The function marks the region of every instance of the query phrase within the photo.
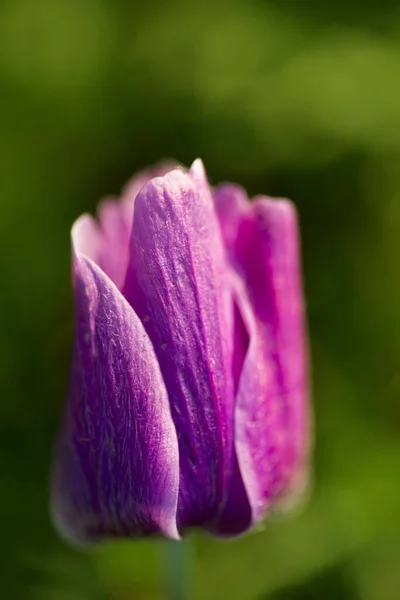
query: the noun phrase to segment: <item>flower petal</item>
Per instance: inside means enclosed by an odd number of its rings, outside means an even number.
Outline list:
[[[136,201],[131,244],[131,255],[125,294],[144,324],[153,344],[169,394],[172,413],[178,435],[181,474],[178,507],[178,527],[198,525],[212,526],[224,500],[232,459],[233,395],[231,370],[232,306],[224,249],[210,191],[201,162],[195,162],[190,173],[174,170],[164,177],[151,180],[137,196]]]
[[[67,537],[80,543],[112,536],[140,536],[158,533],[177,538],[176,514],[179,478],[179,463],[176,431],[171,417],[167,393],[151,343],[136,314],[104,272],[87,257],[77,254],[75,260],[76,340],[69,399],[54,468],[52,494],[53,517],[59,530]]]
[[[101,231],[95,219],[90,215],[85,213],[78,218],[73,225],[71,232],[72,243],[74,252],[82,254],[88,257],[101,267],[104,241]]]
[[[247,530],[252,525],[252,513],[237,459],[236,452],[233,452],[233,461],[227,494],[223,509],[214,528],[215,533],[222,536],[232,536],[240,534]],[[243,286],[238,278],[232,271],[233,305],[233,310],[234,328],[233,337],[234,341],[232,367],[232,372],[234,384],[234,392],[236,397],[242,373],[244,362],[249,350],[250,336],[238,305],[236,297],[238,293],[242,293]],[[242,287],[238,288],[238,281]]]
[[[125,218],[121,204],[108,198],[100,204],[98,215],[98,221],[87,214],[82,215],[74,224],[72,228],[72,239],[75,250],[94,261],[116,285],[120,289],[125,279],[128,257],[130,227]]]
[[[234,189],[221,186],[215,193],[215,200],[226,242],[236,273],[240,275],[245,289],[235,297],[249,336],[250,341],[244,361],[236,400],[235,441],[239,466],[252,509],[254,521],[258,521],[278,499],[291,493],[304,483],[308,452],[308,396],[305,339],[296,216],[294,208],[290,202],[259,197],[250,205]],[[231,194],[231,211],[227,210]]]
[[[146,168],[138,172],[127,182],[122,191],[121,203],[122,203],[130,224],[132,223],[134,204],[137,195],[147,182],[151,179],[157,177],[161,177],[165,175],[170,171],[178,167],[178,163],[170,159],[166,159],[157,163],[150,168]]]
[[[152,177],[164,175],[177,165],[171,161],[164,161],[151,168],[137,173],[126,185],[123,190],[121,199],[110,197],[103,200],[99,205],[97,213],[97,220],[87,214],[82,215],[74,224],[72,231],[72,236],[76,251],[80,252],[90,258],[108,275],[118,288],[122,289],[125,280],[129,254],[129,246],[134,209],[135,198],[140,190]]]
[[[97,211],[98,219],[104,242],[104,246],[102,258],[103,268],[104,272],[109,276],[119,289],[122,289],[125,280],[129,254],[129,245],[132,217],[131,213],[128,217],[126,207],[117,199],[105,199],[100,204]]]

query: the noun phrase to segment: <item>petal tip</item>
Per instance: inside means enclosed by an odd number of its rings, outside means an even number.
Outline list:
[[[286,218],[297,219],[297,209],[295,204],[290,199],[284,198],[273,198],[265,196],[256,196],[254,199],[252,204],[256,212],[267,212],[283,219]]]
[[[190,174],[195,178],[193,179],[198,180],[202,181],[207,180],[206,171],[203,162],[200,158],[197,158],[192,164],[190,168]]]
[[[92,216],[87,213],[83,213],[74,223],[71,229],[71,238],[73,254],[75,255],[82,254],[96,261],[101,249],[101,233],[95,220]]]

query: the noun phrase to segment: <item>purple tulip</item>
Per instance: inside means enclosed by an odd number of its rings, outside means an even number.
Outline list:
[[[52,482],[52,513],[60,533],[81,544],[107,537],[132,537],[156,535],[178,538],[188,527],[201,527],[219,536],[237,536],[262,520],[273,509],[300,492],[306,480],[309,444],[307,370],[296,212],[291,202],[258,196],[250,204],[243,189],[230,183],[210,189],[201,161],[197,160],[188,172],[176,167],[160,176],[144,174],[130,184],[120,201],[106,200],[100,206],[97,221],[84,214],[72,228],[76,330],[69,397],[57,449]]]

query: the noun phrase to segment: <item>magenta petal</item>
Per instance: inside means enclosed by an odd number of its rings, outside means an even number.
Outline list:
[[[224,536],[228,536],[237,535],[247,530],[252,525],[252,513],[247,494],[237,459],[236,452],[234,452],[231,473],[226,498],[223,509],[215,525],[215,533]],[[234,307],[234,326],[233,335],[234,343],[233,350],[232,371],[234,383],[234,391],[236,397],[245,360],[249,350],[250,336],[238,305],[237,296],[242,287],[238,291],[238,286],[239,278],[232,272],[232,280]]]
[[[144,324],[153,344],[169,394],[172,413],[178,434],[180,465],[180,483],[178,507],[178,527],[200,524],[211,527],[219,512],[225,497],[232,459],[233,394],[231,373],[232,331],[231,298],[224,249],[211,195],[201,163],[195,161],[190,174],[175,169],[164,177],[151,180],[138,195],[136,200],[131,243],[131,256],[125,292],[127,298]]]
[[[151,179],[157,177],[161,177],[165,175],[170,171],[178,167],[177,162],[172,160],[163,160],[149,168],[146,168],[136,173],[127,183],[123,188],[121,202],[126,213],[129,217],[130,223],[131,223],[133,216],[134,203],[137,195],[147,182]]]
[[[104,239],[98,224],[94,218],[88,214],[82,214],[75,222],[72,228],[71,235],[74,252],[85,255],[101,267],[102,267],[104,248]]]
[[[112,282],[97,265],[83,255],[76,255],[74,279],[76,308],[76,340],[68,403],[54,467],[52,494],[52,510],[54,519],[59,529],[66,537],[79,542],[86,542],[109,536],[139,536],[160,533],[173,538],[177,538],[176,516],[179,476],[179,463],[176,431],[171,417],[167,393],[151,343],[138,317]]]
[[[237,274],[238,291],[236,300],[249,336],[249,345],[244,361],[236,400],[235,431],[235,445],[240,470],[252,508],[253,521],[259,521],[277,499],[295,492],[303,483],[308,457],[308,396],[305,339],[296,214],[292,204],[284,200],[273,200],[261,197],[248,205],[236,188],[221,185],[215,192],[216,203],[232,264]],[[231,193],[230,211],[228,198]]]
[[[82,215],[74,224],[72,230],[72,241],[76,252],[84,255],[89,258],[102,269],[102,270],[120,289],[124,283],[127,265],[130,230],[130,225],[126,220],[122,205],[114,200],[109,199],[103,201],[100,205],[98,213],[98,221],[87,214]]]
[[[216,187],[214,191],[214,200],[225,245],[230,256],[231,262],[236,262],[235,249],[240,225],[242,220],[249,213],[250,205],[246,191],[241,186],[231,183],[225,183]]]
[[[104,265],[103,269],[116,285],[121,290],[125,280],[128,262],[130,234],[131,229],[132,215],[127,216],[127,210],[120,201],[112,199],[106,199],[99,205],[98,212],[98,218],[104,242],[104,246],[102,260]]]
[[[133,177],[124,188],[122,198],[106,198],[100,203],[97,213],[97,220],[87,214],[82,215],[74,224],[72,234],[75,250],[92,259],[121,290],[124,285],[129,255],[130,240],[135,200],[138,193],[147,182],[153,177],[163,175],[176,165],[166,161],[150,169],[144,170]]]

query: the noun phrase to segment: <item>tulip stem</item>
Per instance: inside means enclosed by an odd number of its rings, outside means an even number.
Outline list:
[[[170,600],[188,600],[188,567],[188,561],[187,542],[175,542],[165,542],[165,565],[167,588],[167,598]]]

